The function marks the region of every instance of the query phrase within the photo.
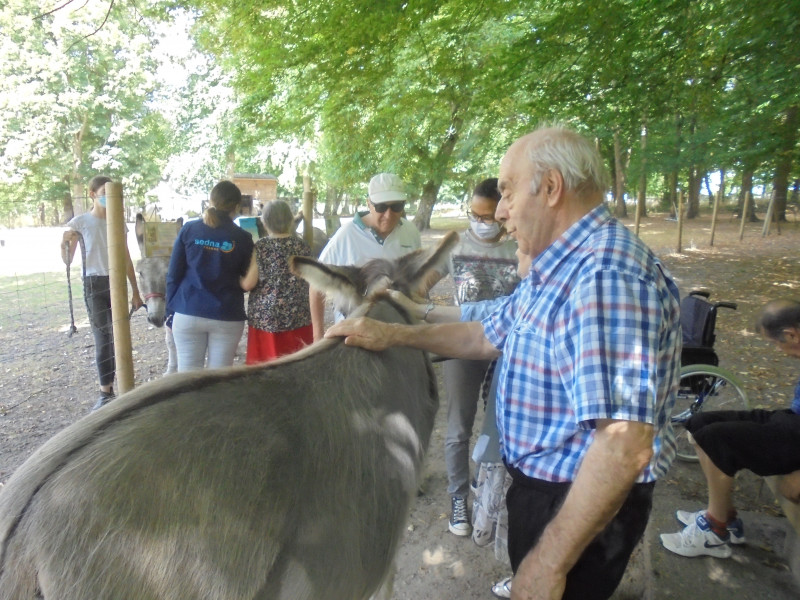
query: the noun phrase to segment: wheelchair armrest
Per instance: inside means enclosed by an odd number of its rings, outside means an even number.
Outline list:
[[[705,290],[691,290],[688,295],[691,296],[699,296],[708,299],[710,296],[710,292]]]
[[[728,308],[734,310],[738,308],[737,304],[733,302],[729,302],[721,301],[723,302],[718,302],[714,303],[714,306],[718,308]]]

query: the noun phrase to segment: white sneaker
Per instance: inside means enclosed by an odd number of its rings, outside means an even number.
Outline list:
[[[661,542],[666,549],[682,556],[693,557],[706,555],[721,558],[729,558],[732,553],[728,540],[720,537],[712,530],[704,514],[700,514],[694,522],[689,524],[681,531],[677,533],[660,535]]]
[[[493,595],[498,598],[505,599],[510,599],[511,597],[512,576],[509,576],[498,582],[493,585],[491,589]]]
[[[730,537],[728,541],[731,544],[737,545],[746,543],[746,538],[744,534],[744,529],[742,520],[738,517],[728,521],[726,525]],[[698,516],[705,515],[706,511],[702,510],[694,512],[678,510],[675,514],[677,520],[684,525],[689,525],[695,522]]]
[[[455,535],[460,536],[465,536],[470,535],[472,531],[472,527],[469,521],[466,500],[458,496],[451,497],[451,515],[449,521],[449,531]]]

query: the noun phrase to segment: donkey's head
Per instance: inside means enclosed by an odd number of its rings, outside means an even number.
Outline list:
[[[447,262],[450,252],[458,241],[458,234],[450,231],[436,247],[416,251],[394,260],[376,259],[370,261],[361,267],[339,267],[320,263],[310,258],[298,256],[292,257],[290,264],[293,272],[333,299],[336,310],[348,316],[358,307],[372,300],[378,295],[389,290],[397,290],[414,299],[420,300],[426,297],[429,290],[447,270]]]
[[[138,262],[136,267],[138,283],[141,295],[146,307],[148,322],[157,327],[162,327],[165,321],[166,305],[165,297],[166,293],[166,277],[170,259],[166,257],[145,257],[144,241],[145,219],[139,212],[136,216],[135,231],[142,258]],[[183,219],[178,219],[175,229],[179,230],[183,223]]]

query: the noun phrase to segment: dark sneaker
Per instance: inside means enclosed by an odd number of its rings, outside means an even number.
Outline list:
[[[742,519],[738,517],[729,521],[726,525],[727,530],[730,535],[729,543],[734,544],[744,544],[746,541]],[[702,510],[694,512],[678,510],[675,515],[678,521],[684,525],[689,525],[695,522],[700,515],[705,515],[706,510]]]
[[[469,521],[467,509],[467,504],[465,499],[454,495],[451,499],[451,515],[449,521],[449,531],[455,535],[460,536],[466,536],[470,535],[472,531],[472,527]]]
[[[93,412],[99,409],[108,403],[116,397],[113,391],[107,392],[101,390],[100,395],[96,403],[92,408],[90,412]]]

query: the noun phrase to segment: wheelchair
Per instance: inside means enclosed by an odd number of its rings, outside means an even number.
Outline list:
[[[714,349],[717,312],[719,308],[737,310],[737,305],[732,302],[709,302],[710,292],[695,290],[681,300],[681,319],[683,346],[681,357],[681,368],[679,386],[671,420],[675,432],[677,447],[677,458],[695,463],[698,459],[690,434],[684,426],[690,417],[701,410],[711,411],[724,410],[745,410],[749,408],[749,402],[741,381],[731,372],[718,366],[719,359]]]

